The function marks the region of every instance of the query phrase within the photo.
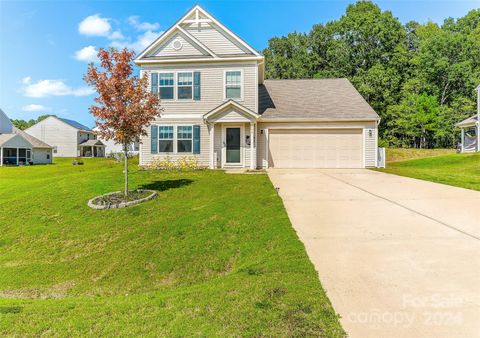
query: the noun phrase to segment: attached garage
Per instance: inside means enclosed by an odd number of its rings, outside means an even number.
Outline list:
[[[269,156],[269,167],[278,168],[363,168],[363,140],[362,129],[271,129],[269,132],[269,142],[268,146]]]
[[[260,168],[364,168],[377,166],[378,128],[380,118],[347,79],[311,79],[307,80],[266,80],[259,87],[259,116],[257,127],[257,163]]]

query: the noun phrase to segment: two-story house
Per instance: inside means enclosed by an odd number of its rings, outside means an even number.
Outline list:
[[[168,157],[174,160],[187,155],[196,156],[201,164],[214,168],[360,168],[377,166],[377,128],[380,118],[347,79],[264,80],[264,57],[197,4],[158,38],[136,58],[135,63],[141,67],[141,76],[149,76],[151,92],[159,95],[163,110],[148,129],[148,136],[141,139],[140,165],[146,165],[155,157]]]
[[[73,120],[51,116],[45,119],[26,129],[25,132],[49,144],[53,147],[53,152],[56,157],[105,157],[105,145],[98,139],[95,131]]]

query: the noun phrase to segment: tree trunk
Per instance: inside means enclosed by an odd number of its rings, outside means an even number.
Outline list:
[[[125,144],[123,145],[124,151],[124,171],[125,179],[124,196],[127,197],[128,195],[128,158],[127,154],[128,155],[127,145]]]

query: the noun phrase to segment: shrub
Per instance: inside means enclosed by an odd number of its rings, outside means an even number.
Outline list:
[[[149,165],[145,166],[149,169],[158,170],[195,170],[204,169],[204,166],[199,165],[197,157],[193,156],[186,156],[179,158],[176,160],[172,159],[168,156],[164,157],[155,156]]]

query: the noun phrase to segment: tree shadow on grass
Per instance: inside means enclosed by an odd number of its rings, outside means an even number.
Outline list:
[[[157,181],[150,183],[142,185],[138,188],[142,189],[146,189],[160,191],[165,191],[171,189],[178,188],[189,185],[194,181],[190,179],[176,179],[174,180],[169,180]]]
[[[0,306],[0,314],[11,314],[20,313],[23,309],[22,307],[16,306]]]

